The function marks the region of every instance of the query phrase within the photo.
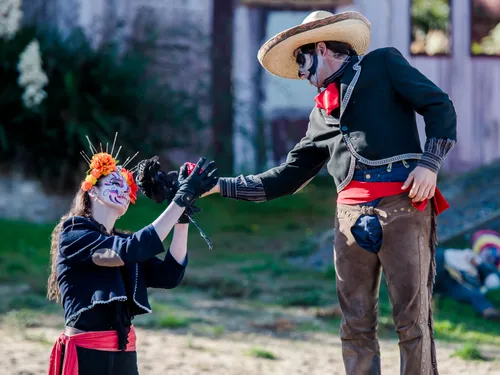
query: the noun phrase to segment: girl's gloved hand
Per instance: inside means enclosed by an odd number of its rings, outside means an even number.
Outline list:
[[[178,179],[179,187],[173,199],[173,201],[181,207],[189,207],[203,194],[211,189],[217,184],[218,178],[218,171],[213,160],[203,170],[202,168],[206,161],[206,158],[201,158],[198,162],[191,173],[189,174],[187,162],[181,167]]]

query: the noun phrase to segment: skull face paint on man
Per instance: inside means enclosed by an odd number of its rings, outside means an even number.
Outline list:
[[[130,188],[126,181],[119,171],[119,166],[118,170],[100,179],[98,185],[94,187],[96,198],[103,204],[112,209],[118,210],[121,217],[127,210],[130,202]]]
[[[323,62],[323,57],[318,55],[314,50],[310,50],[304,51],[299,47],[294,53],[298,67],[298,74],[299,78],[303,79],[307,79],[311,84],[317,87],[322,87],[319,83],[319,76],[318,78],[319,69]]]
[[[348,51],[346,54],[334,52],[328,48],[324,42],[319,43],[306,45],[299,48],[294,51],[294,55],[298,68],[298,75],[300,79],[307,79],[310,83],[312,85],[318,88],[318,93],[323,86],[325,82],[328,82],[329,77],[333,78],[336,73],[342,71],[342,69],[349,60]]]

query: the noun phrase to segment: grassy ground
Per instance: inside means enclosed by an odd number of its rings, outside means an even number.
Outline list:
[[[195,325],[215,336],[227,329],[237,329],[225,321],[206,324],[208,320],[197,315],[196,305],[206,300],[219,301],[229,298],[239,300],[237,308],[230,308],[226,305],[218,307],[221,316],[227,314],[228,322],[246,314],[257,314],[276,310],[290,314],[299,314],[299,309],[331,306],[336,303],[335,288],[335,274],[333,267],[325,272],[301,269],[287,264],[286,259],[290,254],[306,254],[312,251],[310,239],[332,226],[335,203],[334,188],[331,180],[318,178],[301,193],[263,204],[232,201],[213,196],[200,201],[203,210],[198,219],[201,225],[213,241],[215,249],[209,251],[194,227],[190,234],[190,264],[182,288],[152,297],[156,314],[137,322],[144,327],[182,329]],[[20,222],[0,221],[3,241],[0,250],[0,284],[28,285],[33,292],[15,294],[7,298],[0,297],[0,310],[4,319],[9,319],[27,327],[33,319],[33,313],[52,313],[60,310],[56,305],[45,302],[43,296],[48,269],[50,234],[54,224],[37,225]],[[441,340],[500,345],[500,324],[487,322],[476,316],[472,308],[447,299],[437,298],[435,309],[436,337]],[[116,225],[122,229],[136,230],[150,223],[162,211],[161,207],[142,197]],[[380,317],[380,336],[394,337],[390,306],[386,288],[381,288]],[[338,333],[339,317],[323,319],[321,324],[306,319],[299,322],[294,329],[298,332],[324,331]],[[500,306],[500,295],[492,295],[492,299]],[[258,356],[265,355],[256,350],[249,355]]]

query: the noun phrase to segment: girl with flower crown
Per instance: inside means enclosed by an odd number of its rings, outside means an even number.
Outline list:
[[[68,213],[62,217],[52,233],[51,260],[51,272],[48,282],[48,297],[63,304],[66,328],[53,347],[49,368],[49,375],[63,375],[138,374],[135,342],[136,338],[132,320],[136,315],[152,312],[147,295],[147,288],[174,288],[179,285],[184,275],[187,259],[188,218],[186,212],[193,213],[192,203],[216,184],[217,178],[214,161],[202,170],[205,159],[200,159],[193,172],[188,175],[184,165],[171,197],[171,202],[162,214],[148,226],[132,234],[120,232],[114,228],[116,220],[126,212],[130,203],[135,203],[138,188],[131,172],[120,166],[112,155],[105,152],[96,152],[91,159],[87,157],[90,168],[87,176],[76,196]],[[165,251],[162,243],[173,228],[174,231],[172,242],[163,260],[155,256]]]

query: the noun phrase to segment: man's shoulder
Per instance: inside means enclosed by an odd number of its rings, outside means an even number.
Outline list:
[[[384,59],[388,56],[396,54],[402,56],[402,54],[397,48],[393,47],[381,47],[383,48],[379,48],[375,49],[364,56],[364,60],[377,59]]]

